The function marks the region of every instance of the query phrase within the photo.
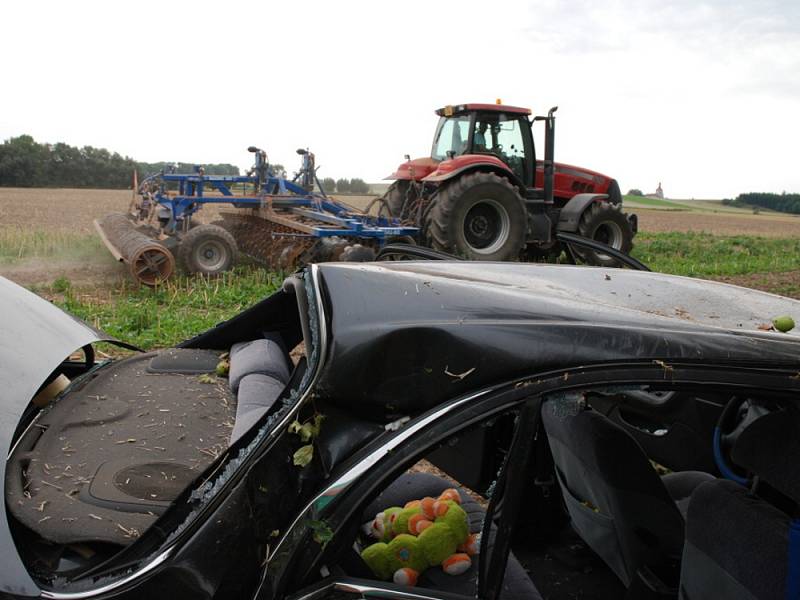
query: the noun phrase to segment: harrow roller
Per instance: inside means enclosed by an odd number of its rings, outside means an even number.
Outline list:
[[[104,243],[114,257],[119,261],[127,264],[133,277],[142,284],[149,286],[154,286],[168,279],[175,270],[175,260],[172,252],[159,242],[149,237],[137,229],[135,225],[124,213],[112,213],[100,219],[95,220],[94,225]]]

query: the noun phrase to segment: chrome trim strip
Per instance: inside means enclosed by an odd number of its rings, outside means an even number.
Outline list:
[[[304,594],[292,597],[291,600],[310,600],[327,597],[328,593],[334,590],[349,593],[365,595],[370,593],[373,597],[386,598],[392,598],[408,600],[439,600],[439,596],[432,596],[424,594],[385,588],[375,585],[368,585],[347,581],[332,581],[329,584]]]
[[[14,454],[17,448],[22,441],[33,427],[37,426],[39,420],[42,414],[41,408],[40,410],[34,417],[29,424],[25,429],[19,436],[10,449],[6,458],[6,461],[9,461]]]
[[[81,592],[65,593],[55,592],[43,590],[40,597],[55,600],[78,600],[92,597],[113,591],[150,572],[157,568],[167,560],[173,552],[174,545],[148,563],[142,568],[126,577],[100,587]]]
[[[364,594],[379,594],[383,597],[392,598],[401,598],[411,600],[415,599],[420,600],[437,600],[437,597],[433,596],[390,589],[346,582],[335,582],[331,585],[334,589],[346,592],[350,592]]]

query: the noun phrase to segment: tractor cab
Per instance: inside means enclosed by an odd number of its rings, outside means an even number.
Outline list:
[[[412,160],[408,157],[388,179],[394,180],[380,200],[381,214],[420,228],[422,244],[471,259],[492,261],[517,260],[556,260],[566,251],[568,260],[607,266],[616,266],[616,259],[601,252],[578,252],[559,241],[559,233],[576,234],[607,245],[622,253],[630,252],[637,225],[636,216],[623,213],[620,187],[613,178],[584,168],[554,162],[555,106],[544,116],[532,117],[531,109],[500,104],[499,99],[496,104],[472,103],[446,106],[435,111],[439,118],[429,156]],[[540,120],[544,126],[544,148],[542,160],[536,159],[532,131],[532,124]]]
[[[535,151],[531,131],[531,123],[528,117],[532,112],[528,109],[495,104],[466,104],[455,106],[448,106],[435,111],[440,117],[434,137],[431,158],[438,162],[466,155],[485,155],[497,158],[507,166],[524,187],[532,187],[534,182]]]

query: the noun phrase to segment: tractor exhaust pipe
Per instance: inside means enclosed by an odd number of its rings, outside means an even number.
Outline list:
[[[545,122],[545,145],[543,166],[544,172],[544,197],[546,203],[552,204],[554,200],[554,164],[555,118],[554,114],[558,107],[552,107],[548,112]]]
[[[557,106],[550,109],[546,117],[537,116],[532,120],[537,121],[545,121],[545,145],[543,165],[544,200],[545,204],[552,204],[554,200],[554,161],[555,119],[554,113],[558,110]]]

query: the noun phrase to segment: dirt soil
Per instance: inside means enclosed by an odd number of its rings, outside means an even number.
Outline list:
[[[668,211],[637,208],[631,211],[638,215],[640,232],[705,232],[720,235],[752,235],[770,237],[787,237],[800,236],[800,217],[785,215],[763,214],[759,215],[708,213],[689,211]]]
[[[39,259],[27,260],[18,264],[0,264],[0,275],[9,279],[20,285],[27,287],[51,284],[56,278],[63,277],[69,280],[72,285],[81,288],[102,286],[107,287],[117,287],[124,281],[132,281],[127,266],[114,260],[109,253],[104,252],[93,260],[85,260],[79,261],[65,260],[55,263],[51,260]]]
[[[19,226],[51,231],[68,231],[74,233],[94,233],[92,223],[94,219],[110,212],[126,211],[131,198],[131,191],[125,190],[0,188],[0,223],[4,226]]]
[[[779,273],[760,273],[731,276],[725,276],[715,277],[716,280],[741,286],[753,289],[757,289],[790,297],[800,299],[800,270]]]
[[[0,226],[29,228],[37,230],[95,235],[92,220],[107,213],[125,211],[131,199],[131,190],[61,189],[0,188]],[[697,211],[667,211],[638,208],[633,210],[639,217],[640,229],[644,232],[705,232],[723,235],[743,234],[776,237],[800,236],[800,217],[769,214],[754,215],[740,214],[706,213]],[[51,260],[34,260],[21,263],[0,265],[0,274],[24,285],[50,283],[55,277],[64,276],[77,285],[114,285],[127,276],[125,266],[117,263],[100,247],[96,256],[89,261]],[[720,278],[720,280],[800,298],[800,270],[788,273],[762,274]],[[341,196],[343,201],[362,210],[374,196]],[[205,222],[217,219],[217,207],[205,207],[200,214]]]

